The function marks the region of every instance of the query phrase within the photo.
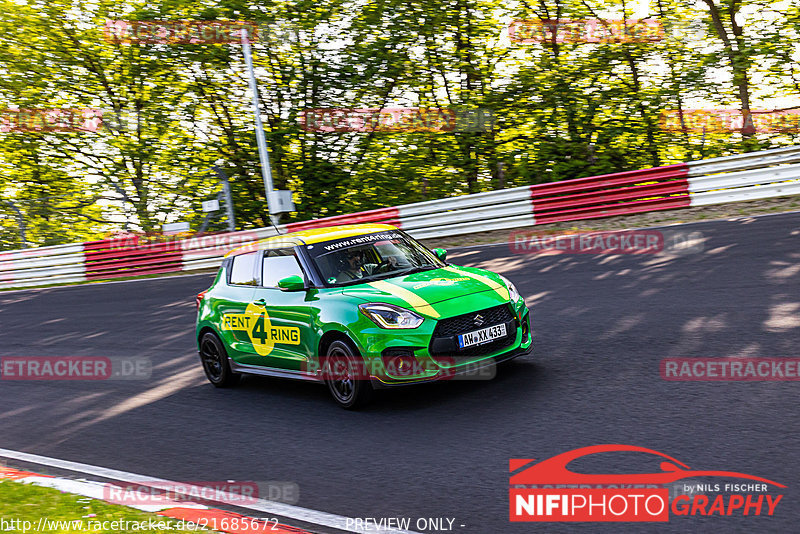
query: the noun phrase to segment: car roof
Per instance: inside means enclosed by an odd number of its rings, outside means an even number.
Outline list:
[[[253,251],[266,246],[293,246],[305,244],[312,244],[389,230],[398,230],[395,226],[384,224],[351,224],[308,229],[270,237],[234,249],[227,253],[225,257]]]

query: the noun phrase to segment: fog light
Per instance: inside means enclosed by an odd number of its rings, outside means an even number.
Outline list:
[[[420,374],[421,370],[419,368],[418,361],[411,350],[403,349],[387,349],[382,356],[385,369],[387,374],[395,376],[407,377]]]

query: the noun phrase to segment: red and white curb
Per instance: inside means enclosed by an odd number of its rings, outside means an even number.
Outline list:
[[[272,520],[266,521],[225,510],[212,508],[203,504],[181,501],[165,502],[156,504],[136,505],[124,505],[142,511],[155,513],[165,517],[208,525],[230,525],[225,531],[217,528],[211,530],[235,534],[265,533],[284,534],[313,534],[307,530],[279,523]],[[189,484],[180,484],[167,480],[127,472],[0,448],[0,457],[84,474],[120,482],[131,483],[154,488],[169,487],[173,492],[188,495],[201,495],[203,488]],[[236,505],[240,508],[260,512],[260,518],[265,514],[348,532],[368,532],[362,529],[354,529],[351,525],[356,524],[351,518],[263,499],[250,499],[248,504]],[[108,502],[108,483],[83,479],[74,479],[46,475],[0,466],[0,479],[9,479]],[[224,492],[216,492],[220,499],[215,502],[233,502],[240,496]],[[383,529],[385,534],[420,534],[409,530]],[[174,490],[179,486],[186,489],[180,491]],[[113,504],[119,504],[116,496]]]

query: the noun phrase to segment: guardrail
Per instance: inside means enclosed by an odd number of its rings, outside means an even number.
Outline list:
[[[560,222],[800,194],[800,146],[796,146],[659,167],[506,189],[428,201],[288,224],[280,227],[281,233],[336,225],[370,222],[392,224],[421,239],[442,237]],[[138,238],[114,239],[0,253],[0,288],[31,287],[52,284],[100,280],[140,275],[216,269],[226,251],[277,234],[272,227],[151,244],[140,243]]]
[[[59,283],[80,282],[86,280],[83,248],[83,244],[70,244],[4,252],[0,252],[0,288],[11,287],[28,287]]]
[[[537,224],[543,224],[581,219],[595,218],[683,207],[690,205],[687,177],[689,168],[684,164],[667,166],[531,186],[531,195]]]

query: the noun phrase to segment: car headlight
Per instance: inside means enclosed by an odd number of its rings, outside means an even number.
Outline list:
[[[378,326],[382,328],[393,329],[413,329],[418,327],[425,320],[415,313],[403,308],[389,304],[381,303],[366,303],[359,305],[359,309]]]
[[[513,303],[520,299],[520,295],[518,291],[512,282],[505,277],[500,274],[501,279],[505,282],[509,290],[510,299]]]

